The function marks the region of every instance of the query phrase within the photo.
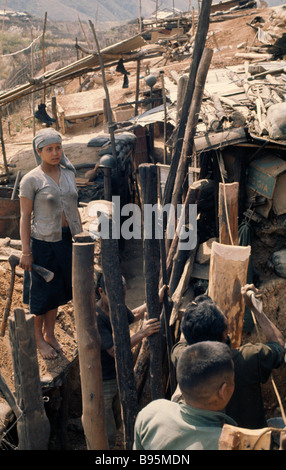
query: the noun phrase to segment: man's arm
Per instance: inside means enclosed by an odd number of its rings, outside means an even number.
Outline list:
[[[257,322],[264,334],[267,342],[278,342],[285,350],[285,340],[283,335],[280,331],[270,320],[263,312],[263,305],[257,296],[258,296],[259,292],[253,284],[246,284],[241,290],[244,300],[246,306],[250,308],[254,315]]]
[[[144,318],[144,316],[147,311],[147,304],[145,303],[140,306],[135,308],[132,311],[133,316],[134,314],[134,322],[138,321]],[[161,287],[159,291],[159,302],[161,303],[163,302],[165,290],[167,286],[165,285]]]
[[[156,319],[151,319],[147,320],[144,320],[143,324],[141,329],[130,337],[130,342],[131,348],[132,348],[144,339],[144,338],[149,336],[160,331],[160,323],[161,322]],[[114,357],[115,355],[115,350],[113,345],[111,348],[105,350],[110,354],[110,355]]]

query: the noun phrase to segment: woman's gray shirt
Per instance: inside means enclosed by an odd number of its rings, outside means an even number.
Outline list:
[[[78,196],[74,172],[68,169],[60,167],[60,174],[59,185],[38,166],[25,175],[21,180],[19,196],[27,198],[33,201],[33,209],[31,231],[31,237],[41,240],[51,242],[56,242],[62,240],[62,215],[64,211],[72,236],[81,232],[81,224],[77,206]]]

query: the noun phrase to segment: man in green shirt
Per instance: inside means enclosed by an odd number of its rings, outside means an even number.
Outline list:
[[[231,397],[234,390],[234,373],[233,364],[228,346],[220,342],[206,341],[185,348],[178,362],[177,371],[177,377],[184,399],[184,403],[177,403],[164,399],[154,400],[139,412],[136,419],[133,450],[218,450],[219,437],[224,424],[237,425],[234,421],[222,412]]]

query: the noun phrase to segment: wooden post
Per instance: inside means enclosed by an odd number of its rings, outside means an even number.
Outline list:
[[[162,84],[162,92],[164,111],[164,154],[163,163],[166,164],[167,162],[167,148],[166,144],[167,140],[167,114],[166,97],[165,88],[164,71],[160,71],[161,80]]]
[[[59,130],[59,126],[57,114],[57,107],[56,96],[52,96],[51,101],[52,113],[53,117],[56,121],[56,130]]]
[[[129,323],[128,325],[126,310],[122,277],[120,266],[118,244],[118,240],[112,238],[112,220],[109,221],[110,232],[110,236],[101,239],[101,252],[102,268],[109,304],[111,325],[112,324],[115,353],[115,357],[118,385],[122,409],[124,436],[126,450],[132,450],[135,419],[138,411],[138,400],[133,369],[133,358],[131,349]]]
[[[33,31],[31,26],[31,28],[31,69],[31,78],[34,79],[34,55],[33,36]],[[32,92],[32,105],[33,123],[33,136],[35,136],[36,129],[35,114],[35,92]]]
[[[106,98],[103,98],[103,119],[104,131],[108,132],[108,115],[107,106],[107,102]]]
[[[157,240],[153,220],[150,220],[152,227],[147,226],[147,221],[144,216],[144,231],[143,250],[144,264],[145,284],[148,318],[155,318],[160,319],[160,306],[158,294],[160,270],[160,252],[159,237]],[[162,365],[161,336],[160,332],[149,336],[150,350],[150,364],[151,390],[152,400],[164,397]],[[143,164],[139,166],[139,174],[142,197],[142,207],[145,209],[148,203],[149,207],[157,204],[157,170],[156,165],[150,164]],[[146,235],[146,230],[150,231],[147,239]]]
[[[230,245],[239,245],[238,224],[238,207],[239,183],[233,183],[227,184],[223,183],[219,183],[219,208],[218,212],[219,222],[219,242],[223,244]]]
[[[88,48],[91,49],[91,45],[89,41],[85,31],[84,29],[81,21],[79,16],[78,14],[78,18],[80,26],[86,41]]]
[[[104,401],[101,362],[101,341],[97,326],[95,306],[94,267],[94,242],[80,242],[80,236],[76,236],[73,246],[73,298],[77,338],[82,395],[82,406],[83,410],[82,421],[88,450],[105,450],[109,448],[106,431],[105,424]]]
[[[139,401],[145,384],[150,365],[150,348],[148,338],[144,338],[142,342],[140,350],[134,367],[134,374],[136,386],[138,397],[138,401]]]
[[[78,39],[76,36],[76,59],[78,62],[79,58],[79,54],[78,43]],[[82,81],[81,80],[81,76],[79,76],[79,89],[81,89],[81,85]]]
[[[176,375],[174,366],[171,360],[171,354],[172,348],[174,344],[174,336],[173,332],[169,326],[172,304],[169,300],[169,294],[167,288],[164,295],[162,315],[164,322],[166,341],[169,371],[170,389],[172,395],[175,391],[176,385]],[[160,242],[161,265],[162,277],[162,281],[163,285],[168,285],[168,281],[166,261],[166,256],[165,239],[163,238]]]
[[[163,333],[166,339],[166,350],[168,362],[170,392],[172,396],[176,388],[176,375],[175,368],[171,359],[171,354],[172,348],[174,344],[174,335],[172,330],[169,326],[170,316],[172,307],[172,303],[169,299],[169,293],[167,288],[164,294],[163,303],[163,307],[161,315],[161,325]],[[163,233],[160,239],[160,246],[161,268],[161,278],[160,285],[168,285],[167,261],[166,256],[166,245],[165,234]],[[161,196],[160,179],[159,172],[157,172],[158,180],[158,191],[161,204]],[[164,223],[161,224],[164,226]]]
[[[50,424],[45,412],[41,387],[34,327],[34,317],[31,315],[25,315],[25,311],[21,309],[14,309],[14,316],[9,317],[9,334],[11,345],[14,371],[15,381],[15,393],[18,406],[21,410],[22,414],[18,419],[17,428],[19,443],[18,450],[48,450],[49,437],[50,433]]]
[[[108,88],[106,82],[105,76],[104,61],[103,61],[97,37],[93,23],[89,20],[90,27],[92,31],[97,49],[98,53],[98,57],[99,59],[102,76],[104,90],[105,90],[108,121],[110,137],[112,150],[112,154],[117,164],[116,146],[115,144],[114,129],[114,124],[112,121],[112,112]]]
[[[197,72],[193,97],[187,121],[181,154],[175,179],[173,192],[171,202],[176,211],[177,204],[181,202],[182,191],[185,179],[187,177],[188,161],[188,157],[192,154],[194,138],[200,110],[204,89],[205,82],[213,54],[213,50],[205,48]]]
[[[142,24],[142,9],[141,0],[139,0],[139,31],[141,32],[143,31]]]
[[[182,107],[185,97],[188,80],[188,77],[185,75],[183,75],[179,77],[177,84],[177,122],[178,124],[181,118]]]
[[[135,108],[134,115],[137,116],[138,114],[138,103],[139,99],[140,83],[140,67],[141,63],[140,59],[137,59],[136,77],[136,87],[135,104]]]
[[[251,249],[250,246],[245,247],[220,244],[213,241],[211,252],[209,275],[209,295],[217,304],[227,318],[228,322],[228,331],[232,347],[236,348],[240,346],[244,317],[245,306],[241,292],[241,288],[246,284],[249,259]]]
[[[111,175],[111,168],[109,168],[105,167],[104,169],[103,167],[104,179],[104,199],[108,201],[111,201],[112,199],[112,194]]]
[[[210,7],[211,7],[212,0],[202,0],[202,8],[200,13],[197,31],[195,39],[194,49],[186,92],[181,114],[177,135],[177,140],[174,153],[172,159],[169,174],[166,183],[164,194],[164,204],[170,203],[172,195],[174,183],[177,171],[178,163],[180,158],[185,131],[190,105],[191,104],[194,90],[197,71],[205,45],[209,24]]]
[[[10,174],[7,161],[5,145],[4,140],[3,130],[2,121],[2,111],[0,107],[0,136],[2,152],[4,165],[6,174],[7,174],[8,181],[10,181]]]

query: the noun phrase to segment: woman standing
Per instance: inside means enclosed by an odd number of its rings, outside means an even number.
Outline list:
[[[22,179],[20,186],[20,234],[22,245],[22,253],[20,259],[20,266],[25,270],[23,302],[29,304],[30,311],[35,317],[35,330],[37,346],[41,355],[45,359],[55,359],[60,351],[61,347],[55,337],[54,330],[58,307],[67,303],[72,297],[72,236],[82,231],[81,223],[77,204],[78,200],[75,178],[75,170],[65,155],[62,148],[62,139],[59,133],[50,127],[39,131],[33,139],[33,150],[38,166],[25,175]],[[55,273],[52,281],[47,283],[32,270],[32,262],[44,267]]]

